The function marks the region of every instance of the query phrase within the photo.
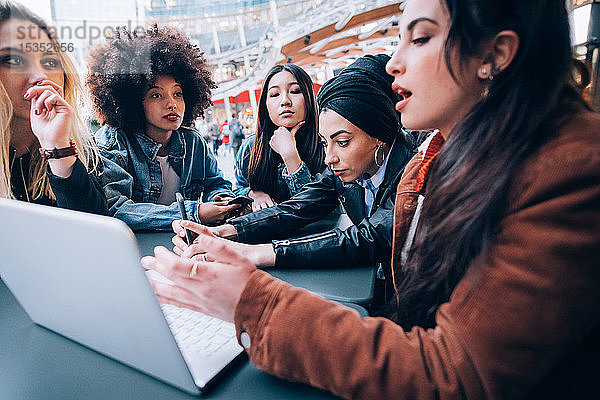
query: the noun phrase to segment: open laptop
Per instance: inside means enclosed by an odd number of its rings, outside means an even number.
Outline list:
[[[243,348],[236,342],[234,325],[188,310],[166,305],[167,313],[163,313],[140,263],[140,255],[136,240],[130,229],[117,219],[0,198],[0,241],[2,248],[2,260],[0,264],[0,276],[34,322],[112,358],[192,394],[204,392],[227,367],[243,354]],[[173,325],[173,333],[166,321]],[[183,323],[180,317],[191,322]]]

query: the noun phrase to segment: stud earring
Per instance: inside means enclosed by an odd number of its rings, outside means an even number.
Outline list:
[[[481,73],[484,75],[487,75],[488,71],[486,67],[484,67],[481,69]]]

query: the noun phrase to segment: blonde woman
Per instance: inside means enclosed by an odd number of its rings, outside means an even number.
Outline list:
[[[87,132],[77,113],[78,97],[81,87],[74,65],[57,39],[53,37],[45,22],[18,3],[0,1],[0,196],[31,202],[97,213],[107,213],[106,198],[92,173],[99,162],[99,157],[91,135]]]

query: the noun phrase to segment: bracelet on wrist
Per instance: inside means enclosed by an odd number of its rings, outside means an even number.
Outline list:
[[[77,148],[74,142],[70,139],[70,144],[68,147],[60,148],[55,148],[50,150],[42,148],[38,148],[42,159],[48,160],[49,159],[58,159],[71,156],[77,156]]]

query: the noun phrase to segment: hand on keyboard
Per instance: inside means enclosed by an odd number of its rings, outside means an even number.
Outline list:
[[[251,274],[256,270],[256,266],[229,241],[225,239],[215,237],[204,227],[199,225],[197,242],[205,249],[208,256],[213,262],[181,258],[163,247],[155,247],[155,257],[144,257],[141,262],[146,268],[154,270],[175,283],[171,285],[151,279],[154,289],[161,302],[191,309],[229,322],[233,322],[234,311],[240,296]]]

